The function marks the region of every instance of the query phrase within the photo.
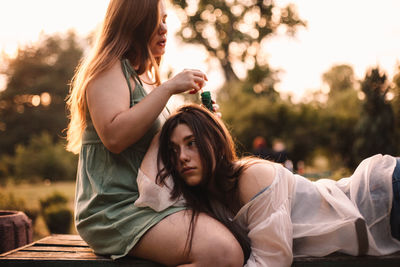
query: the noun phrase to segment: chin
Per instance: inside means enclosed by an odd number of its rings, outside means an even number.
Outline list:
[[[152,49],[152,53],[154,57],[160,57],[164,55],[165,53],[165,48],[155,48],[157,49]]]
[[[200,185],[200,181],[197,181],[190,180],[186,181],[186,184],[191,187],[194,187]]]
[[[165,53],[165,51],[157,51],[155,54],[153,51],[153,55],[155,58],[163,56]]]

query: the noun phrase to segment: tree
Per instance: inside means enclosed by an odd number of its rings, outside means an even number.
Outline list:
[[[211,57],[217,58],[223,70],[225,78],[227,82],[237,81],[238,77],[233,68],[234,63],[245,62],[248,70],[259,67],[267,72],[267,74],[271,72],[268,66],[265,54],[262,53],[263,42],[277,31],[278,27],[285,27],[288,34],[294,35],[298,27],[307,25],[304,21],[299,18],[294,5],[291,4],[283,8],[277,7],[273,0],[268,1],[264,0],[219,0],[215,1],[207,0],[189,1],[191,0],[172,0],[177,8],[182,21],[182,27],[178,35],[186,42],[200,45],[204,47]]]
[[[366,157],[370,156],[377,153],[388,154],[393,154],[394,150],[394,113],[391,105],[386,98],[390,88],[387,83],[387,76],[383,72],[382,74],[378,67],[368,71],[361,85],[361,89],[365,96],[362,106],[361,116],[357,125],[357,139],[355,146],[356,157],[359,161]]]
[[[69,83],[78,62],[82,55],[83,51],[74,32],[70,31],[63,37],[59,35],[49,36],[42,36],[37,44],[20,48],[15,58],[6,58],[7,67],[4,73],[7,77],[6,89],[0,93],[0,154],[12,154],[17,143],[27,144],[31,135],[47,131],[54,140],[60,137],[67,126],[67,116],[64,102],[69,90]]]
[[[305,160],[311,158],[315,149],[322,144],[327,144],[327,131],[325,131],[326,123],[318,106],[311,104],[294,104],[289,101],[285,101],[279,98],[273,99],[267,94],[258,94],[256,96],[245,80],[236,83],[225,85],[230,87],[231,93],[230,99],[226,101],[222,95],[218,97],[221,108],[222,118],[226,123],[234,138],[239,152],[247,156],[252,149],[252,143],[255,137],[259,136],[263,136],[269,144],[276,139],[282,140],[286,145],[290,158],[295,164],[300,160]],[[225,91],[223,87],[218,93],[223,95]]]
[[[331,165],[336,166],[345,166],[351,169],[358,163],[354,160],[353,146],[356,137],[354,127],[359,119],[361,111],[361,102],[358,97],[358,92],[356,89],[356,81],[352,67],[348,65],[337,65],[332,67],[326,72],[322,76],[323,81],[328,85],[330,90],[325,108],[320,110],[325,118],[326,129],[329,140],[325,146],[329,155]]]
[[[335,94],[341,93],[350,89],[354,89],[355,80],[354,76],[354,72],[351,66],[343,64],[341,65],[337,65],[333,66],[330,70],[323,74],[322,79],[325,83],[327,83],[330,89],[329,95],[331,96]]]
[[[37,180],[46,179],[52,181],[71,180],[75,179],[78,156],[65,150],[65,144],[60,139],[58,142],[54,143],[51,136],[48,133],[44,132],[40,136],[33,135],[31,138],[28,145],[17,144],[15,151],[15,155],[10,163],[11,163],[12,175],[16,180]]]

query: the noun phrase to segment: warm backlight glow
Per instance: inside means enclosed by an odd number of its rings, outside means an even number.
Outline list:
[[[38,95],[33,95],[32,98],[31,102],[34,107],[35,105],[35,107],[40,105],[40,96]]]
[[[42,93],[40,97],[40,101],[43,106],[47,106],[50,105],[51,101],[51,95],[47,92],[43,92],[45,93]]]
[[[298,9],[300,17],[308,22],[308,27],[299,31],[296,37],[291,38],[284,35],[285,27],[280,27],[278,33],[263,45],[265,52],[259,55],[259,59],[267,61],[271,67],[281,69],[279,89],[283,94],[292,94],[294,99],[303,95],[309,90],[321,89],[322,85],[321,76],[335,64],[348,64],[352,66],[358,79],[363,79],[368,68],[379,66],[387,73],[390,80],[397,71],[397,66],[400,59],[400,21],[397,16],[400,9],[400,1],[396,0],[373,1],[353,0],[274,0],[281,7],[293,2]],[[85,37],[100,24],[110,0],[0,0],[0,51],[14,56],[17,47],[36,42],[41,32],[48,34],[64,32],[72,28]],[[214,90],[223,85],[224,81],[221,68],[212,60],[207,59],[205,50],[196,46],[184,44],[174,36],[180,25],[179,14],[168,5],[168,24],[169,30],[166,54],[160,71],[176,73],[186,68],[196,68],[206,72],[209,79],[207,90]],[[41,105],[49,105],[52,101],[50,95],[39,95],[32,104],[40,102]],[[245,74],[244,67],[255,62],[247,62],[234,67],[240,78]],[[189,1],[188,14],[194,15],[197,1]],[[265,21],[257,21],[258,17],[250,16],[244,19],[250,23],[265,24]],[[234,14],[242,12],[238,5],[231,10]],[[4,87],[5,81],[0,75],[0,92]],[[240,45],[231,44],[230,50],[241,49]],[[212,35],[213,31],[204,28],[204,35]],[[255,31],[249,33],[255,36],[260,33]],[[191,32],[187,30],[183,34],[190,36]],[[216,15],[215,19],[227,19]],[[251,30],[242,25],[244,31]],[[217,38],[212,45],[218,45]],[[227,56],[220,53],[219,57]]]

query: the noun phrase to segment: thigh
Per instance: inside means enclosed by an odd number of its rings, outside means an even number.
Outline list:
[[[131,256],[152,260],[170,266],[175,266],[197,262],[201,262],[206,266],[212,266],[220,258],[228,257],[235,262],[238,262],[238,266],[242,266],[243,262],[243,256],[240,245],[228,229],[218,221],[205,214],[200,214],[197,220],[194,231],[192,246],[190,253],[186,253],[185,247],[188,234],[191,216],[191,212],[186,210],[178,212],[168,216],[148,231],[146,233],[130,253]]]

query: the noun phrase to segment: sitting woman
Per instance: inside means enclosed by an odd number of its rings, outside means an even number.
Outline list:
[[[158,162],[164,164],[157,177],[158,182],[163,183],[168,177],[172,177],[174,184],[171,193],[171,199],[185,198],[187,206],[193,210],[191,229],[195,229],[196,215],[205,212],[225,224],[237,238],[248,258],[246,266],[290,266],[294,256],[324,256],[336,251],[353,255],[380,255],[393,253],[400,250],[399,232],[400,226],[399,189],[393,186],[400,178],[400,160],[390,156],[375,155],[363,161],[351,177],[336,181],[325,179],[312,182],[287,170],[279,164],[259,159],[251,158],[237,159],[231,136],[219,118],[205,109],[195,105],[188,105],[181,108],[165,122],[160,135]],[[193,230],[187,237],[190,242]]]

